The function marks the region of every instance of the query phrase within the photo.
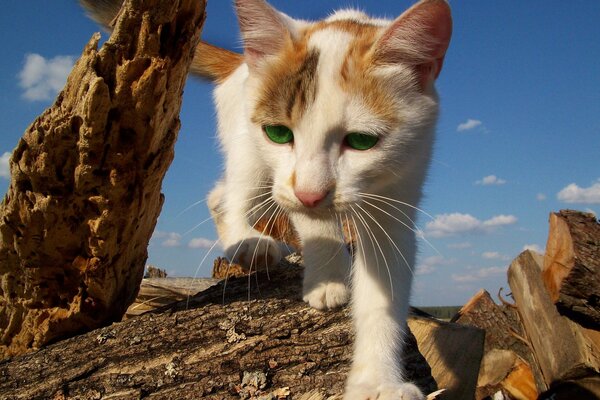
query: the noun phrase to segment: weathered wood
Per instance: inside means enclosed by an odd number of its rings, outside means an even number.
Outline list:
[[[2,283],[0,293],[0,357],[20,353],[58,339],[120,320],[127,307],[135,298],[147,257],[147,246],[163,202],[160,191],[162,180],[173,157],[173,149],[180,124],[179,116],[182,92],[204,17],[204,1],[129,0],[125,5],[110,39],[98,50],[99,35],[94,35],[70,75],[66,85],[54,104],[27,129],[11,158],[11,185],[0,209],[0,273]]]
[[[446,400],[465,400],[474,399],[478,374],[483,352],[485,332],[479,329],[467,326],[440,321],[432,318],[414,317],[409,319],[409,326],[416,338],[420,351],[426,359],[431,368],[432,374],[440,388],[446,389],[442,398]]]
[[[56,399],[93,398],[129,399],[148,398],[175,399],[238,399],[250,393],[271,400],[273,393],[290,393],[291,398],[299,398],[302,394],[317,391],[323,396],[341,395],[351,359],[353,331],[348,309],[326,312],[315,311],[301,300],[301,268],[296,265],[284,265],[279,269],[270,271],[270,281],[265,272],[248,278],[232,279],[204,291],[188,303],[184,302],[54,344],[36,352],[0,362],[0,398],[8,400],[42,398]],[[407,361],[409,378],[429,393],[437,388],[428,366],[418,351],[414,339],[409,335]]]
[[[573,380],[561,381],[554,385],[546,392],[540,395],[539,400],[600,400],[600,377],[596,376]]]
[[[541,277],[543,256],[530,251],[524,251],[511,264],[508,271],[508,279],[517,307],[547,385],[563,380],[595,376],[600,372],[600,350],[598,338],[599,332],[590,331],[578,325],[569,319],[560,315],[550,298]]]
[[[186,300],[214,285],[218,283],[219,279],[201,278],[145,278],[141,281],[139,292],[134,302],[130,305],[125,314],[125,318],[130,318],[165,306],[175,302]]]
[[[484,399],[488,398],[500,390],[514,400],[536,400],[538,396],[538,392],[530,365],[513,352],[509,350],[492,349],[487,352],[483,358],[480,372],[478,378],[477,399]]]
[[[561,210],[559,213],[550,213],[550,225],[544,264],[543,279],[553,301],[561,313],[583,325],[596,330],[600,329],[600,225],[594,215],[570,210]]]
[[[517,313],[516,307],[505,302],[501,306],[495,303],[488,292],[482,289],[466,303],[452,321],[461,324],[475,326],[485,330],[484,362],[493,367],[483,368],[479,378],[477,393],[477,398],[482,399],[495,393],[507,377],[513,367],[517,365],[516,358],[512,358],[511,364],[503,371],[494,368],[492,360],[500,353],[487,357],[490,352],[501,350],[509,351],[525,363],[530,371],[533,382],[522,382],[526,388],[533,386],[537,388],[537,392],[541,393],[548,388],[529,343],[526,333]],[[502,380],[498,381],[495,376],[502,375]],[[493,376],[485,376],[489,371]],[[527,388],[523,392],[530,392]]]

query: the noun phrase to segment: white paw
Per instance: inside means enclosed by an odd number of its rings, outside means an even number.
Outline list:
[[[283,257],[289,253],[285,249],[285,245],[267,236],[252,236],[242,240],[237,243],[227,247],[225,251],[225,255],[231,262],[236,263],[254,270],[266,267],[273,267],[277,265]]]
[[[312,307],[320,310],[336,308],[347,303],[349,298],[349,291],[344,282],[332,281],[320,282],[313,285],[305,285],[303,296],[303,300],[308,303]]]
[[[400,384],[372,386],[367,384],[355,385],[350,384],[346,388],[343,399],[346,400],[425,400],[425,397],[416,385],[409,383],[400,383]]]

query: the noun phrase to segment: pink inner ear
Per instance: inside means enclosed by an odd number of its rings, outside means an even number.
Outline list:
[[[236,0],[236,9],[244,44],[247,61],[251,66],[256,64],[265,56],[276,54],[281,48],[290,34],[280,13],[263,0]]]
[[[403,62],[418,65],[417,69],[423,80],[435,79],[440,73],[444,57],[450,41],[452,30],[452,21],[450,9],[446,1],[442,0],[423,0],[413,6],[396,19],[378,41],[375,56],[380,63],[391,64]]]

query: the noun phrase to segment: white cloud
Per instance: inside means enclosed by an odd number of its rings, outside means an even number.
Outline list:
[[[486,186],[491,185],[502,185],[507,183],[508,182],[504,179],[498,178],[497,176],[493,175],[489,175],[475,182],[478,185],[482,185]]]
[[[580,188],[577,184],[573,183],[567,186],[560,191],[557,195],[558,200],[568,203],[596,204],[600,204],[600,179],[588,188]]]
[[[460,250],[467,249],[472,247],[472,244],[469,242],[461,242],[459,243],[452,243],[447,245],[448,248],[452,249],[456,249]]]
[[[454,213],[446,214],[436,215],[435,219],[426,224],[426,235],[437,238],[457,235],[461,234],[480,233],[489,233],[498,227],[515,224],[517,221],[517,217],[510,215],[498,215],[484,221],[478,219],[469,214]]]
[[[493,228],[501,226],[510,225],[514,224],[517,222],[517,218],[515,216],[511,215],[499,215],[493,217],[489,220],[483,221],[483,226],[486,228]]]
[[[187,246],[190,248],[197,249],[209,249],[215,245],[215,241],[213,240],[208,239],[204,238],[194,238],[189,241]]]
[[[536,244],[527,244],[523,246],[522,251],[531,250],[538,253],[543,254],[545,253],[544,249],[540,246]]]
[[[9,179],[10,178],[10,174],[9,161],[12,153],[6,152],[0,156],[0,177],[3,178]]]
[[[437,255],[435,256],[431,256],[424,259],[417,265],[416,271],[416,275],[424,275],[433,273],[439,266],[451,265],[456,261],[452,259],[446,259],[442,256]]]
[[[466,274],[452,274],[452,280],[456,282],[463,283],[475,282],[489,278],[501,275],[506,273],[507,269],[506,267],[490,267],[486,268],[483,268],[465,273]]]
[[[461,132],[474,129],[475,128],[482,125],[482,123],[480,120],[472,119],[467,119],[467,121],[458,125],[457,130],[459,132]]]
[[[70,72],[73,67],[75,58],[71,56],[58,56],[48,59],[38,54],[33,53],[25,55],[25,63],[23,68],[19,73],[19,84],[24,90],[22,97],[29,101],[50,100],[62,89]]]
[[[547,197],[544,193],[539,193],[536,195],[536,199],[539,201],[544,201],[548,198]]]
[[[509,260],[509,257],[505,255],[503,255],[498,252],[487,251],[482,253],[482,258],[487,259]]]
[[[181,234],[175,232],[155,231],[154,232],[151,239],[154,240],[160,241],[160,245],[163,247],[177,247],[181,246]]]

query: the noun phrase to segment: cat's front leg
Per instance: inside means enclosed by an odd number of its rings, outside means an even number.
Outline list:
[[[390,236],[378,234],[376,230],[370,232],[373,243],[368,238],[369,232],[358,227],[358,237],[352,279],[352,310],[355,329],[356,333],[352,366],[345,389],[344,400],[421,400],[425,398],[420,390],[414,384],[404,381],[402,359],[408,309],[408,302],[412,277],[410,267],[413,263],[415,250],[414,237],[402,234],[394,235],[392,227],[384,227]],[[392,239],[396,245],[391,244]]]
[[[291,249],[283,243],[276,240],[265,234],[254,229],[254,224],[259,217],[270,219],[273,215],[274,207],[272,201],[267,201],[268,193],[257,195],[256,187],[259,183],[253,183],[253,176],[246,180],[240,180],[236,182],[220,181],[210,193],[208,199],[208,204],[227,258],[232,262],[237,263],[254,270],[259,267],[275,266],[282,258],[290,253]]]
[[[339,223],[334,219],[325,219],[311,218],[304,215],[293,215],[292,220],[302,242],[304,266],[303,295],[303,300],[316,309],[328,309],[335,308],[347,303],[349,296],[348,284],[351,259],[342,235]]]

